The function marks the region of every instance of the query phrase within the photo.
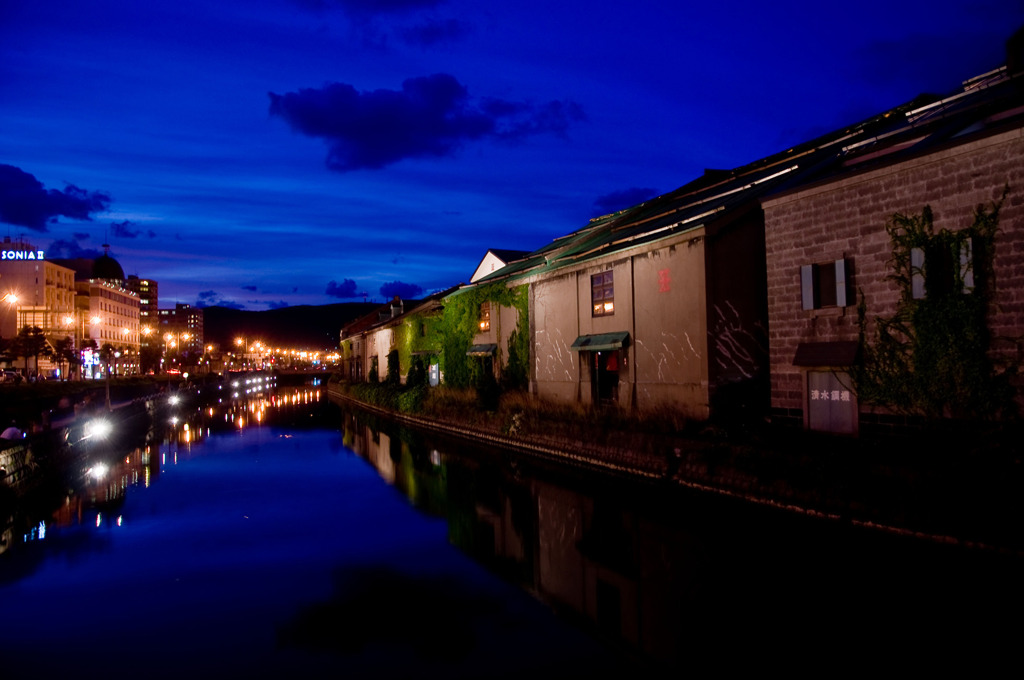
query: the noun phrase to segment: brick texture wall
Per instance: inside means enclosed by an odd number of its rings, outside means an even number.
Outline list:
[[[799,343],[857,339],[856,295],[851,293],[848,307],[804,311],[801,304],[800,265],[830,262],[844,257],[852,260],[852,293],[863,293],[869,317],[891,315],[900,296],[896,285],[886,279],[891,246],[884,227],[893,213],[918,214],[926,204],[932,207],[935,228],[961,229],[972,224],[975,206],[997,200],[1007,184],[1011,188],[1003,207],[995,247],[995,312],[990,322],[994,337],[1024,337],[1024,129],[1017,128],[875,169],[855,171],[828,182],[766,200],[765,209],[771,387],[771,404],[776,415],[795,419],[802,413],[804,393],[800,368],[792,364]]]

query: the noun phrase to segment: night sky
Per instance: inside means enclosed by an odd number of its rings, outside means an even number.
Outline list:
[[[291,305],[422,296],[467,281],[488,248],[534,250],[599,216],[674,189],[709,169],[736,167],[905,102],[923,92],[948,93],[963,80],[1004,64],[1006,39],[1024,23],[1024,2],[722,2],[706,6],[682,2],[514,2],[507,7],[460,0],[36,1],[0,0],[0,231],[44,249],[50,258],[97,255],[105,242],[127,273],[159,281],[161,307],[217,304],[255,310]]]

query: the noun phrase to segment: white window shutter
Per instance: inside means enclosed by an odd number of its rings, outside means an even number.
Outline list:
[[[911,286],[913,299],[923,299],[925,296],[925,290],[924,267],[925,263],[924,250],[921,248],[911,248]]]
[[[803,265],[800,270],[801,278],[802,306],[802,310],[810,310],[814,309],[814,288],[813,265]]]
[[[975,285],[974,279],[973,252],[973,244],[971,239],[967,239],[961,246],[960,255],[960,274],[964,293],[968,293],[973,292]]]
[[[848,305],[847,296],[847,284],[848,280],[847,269],[847,261],[844,259],[839,259],[835,261],[835,279],[836,303],[838,307],[845,307]]]

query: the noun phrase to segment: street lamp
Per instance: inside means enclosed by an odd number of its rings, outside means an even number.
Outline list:
[[[180,354],[180,344],[183,342],[187,342],[192,337],[188,332],[177,333],[169,332],[164,335],[165,344],[167,348],[173,349],[177,349],[176,353]]]
[[[19,298],[14,292],[9,292],[1,299],[8,304],[8,312],[13,310],[15,315],[14,322],[14,327],[12,337],[17,335],[17,316],[16,305]],[[3,337],[3,328],[0,328],[0,337]]]

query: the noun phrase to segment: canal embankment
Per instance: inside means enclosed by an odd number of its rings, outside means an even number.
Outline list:
[[[497,447],[512,456],[534,457],[630,477],[663,486],[673,485],[836,522],[918,539],[978,549],[1024,554],[1024,477],[1018,431],[1006,427],[981,433],[960,429],[913,431],[901,436],[858,439],[820,435],[766,424],[721,426],[670,421],[667,414],[659,422],[633,421],[613,414],[577,413],[556,407],[545,414],[542,407],[516,398],[492,411],[479,410],[473,396],[456,396],[451,392],[429,397],[413,412],[367,403],[342,384],[330,383],[327,394],[333,401],[372,411],[412,427]]]

